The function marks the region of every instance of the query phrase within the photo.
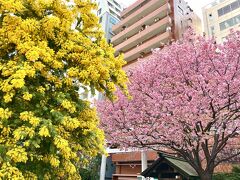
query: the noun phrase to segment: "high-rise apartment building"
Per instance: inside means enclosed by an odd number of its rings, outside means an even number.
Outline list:
[[[132,63],[139,58],[150,54],[152,49],[158,48],[174,40],[181,38],[183,34],[188,27],[192,27],[198,34],[202,33],[201,24],[201,20],[184,0],[138,0],[121,13],[121,19],[117,24],[112,27],[113,35],[111,41],[116,51],[116,56],[120,53],[124,53],[124,58],[129,64],[124,68],[126,69],[137,63]],[[125,179],[130,180],[136,180],[141,172],[159,156],[155,151],[139,152],[122,152],[116,149],[109,152],[113,163],[115,164],[115,172],[112,176],[112,180],[121,180]],[[106,158],[102,161],[101,172],[101,180],[103,180],[106,168]]]
[[[208,37],[215,37],[217,42],[221,43],[229,33],[231,28],[236,29],[240,29],[240,0],[217,0],[210,4],[209,4],[202,9],[203,13],[204,29],[205,32]]]
[[[130,62],[135,60],[140,57],[144,56],[150,53],[152,49],[161,47],[163,44],[171,42],[172,40],[179,39],[183,34],[186,29],[190,26],[195,29],[196,33],[201,33],[201,22],[200,18],[196,15],[187,3],[183,0],[138,0],[133,4],[121,13],[121,21],[112,27],[113,33],[115,34],[111,40],[116,50],[116,54],[123,53],[126,61]]]
[[[120,21],[120,14],[123,10],[123,5],[116,0],[95,0],[98,5],[98,8],[97,15],[99,18],[99,22],[102,26],[104,33],[105,31],[105,37],[110,44],[112,36],[114,35],[112,31],[112,26],[116,24]]]

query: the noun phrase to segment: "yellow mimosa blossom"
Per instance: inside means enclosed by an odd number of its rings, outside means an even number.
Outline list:
[[[12,83],[13,87],[18,88],[22,88],[25,84],[24,80],[22,79],[15,79],[11,80],[11,85]]]
[[[0,119],[9,119],[11,117],[12,113],[12,111],[10,111],[7,107],[6,109],[0,108]]]
[[[36,117],[32,117],[29,119],[29,123],[32,125],[34,126],[32,127],[35,127],[39,125],[40,121],[40,119]]]
[[[37,91],[41,93],[44,93],[45,92],[45,88],[41,86],[37,88]]]
[[[24,176],[25,180],[38,180],[38,177],[33,173],[29,171],[28,170],[25,174],[24,172]]]
[[[58,167],[60,163],[59,159],[55,157],[52,155],[51,154],[48,158],[51,165],[51,166],[56,167]]]
[[[29,101],[32,99],[32,94],[28,93],[29,92],[24,92],[23,95],[23,99]]]
[[[19,118],[24,121],[28,121],[30,118],[34,116],[33,112],[27,111],[25,111],[21,113],[20,114]]]
[[[25,141],[24,144],[24,146],[28,147],[30,144],[30,142],[29,141]]]
[[[35,134],[35,133],[34,129],[29,127],[23,126],[21,127],[20,127],[15,130],[14,131],[13,133],[15,140],[18,140],[26,138],[28,135],[31,139]]]
[[[9,179],[16,180],[24,180],[24,177],[21,171],[17,168],[13,166],[8,162],[5,162],[7,163],[3,163],[1,166],[0,171],[0,179],[7,179],[11,180]]]
[[[40,128],[39,135],[45,137],[50,137],[51,136],[47,127],[46,126],[43,126]]]
[[[35,62],[34,64],[34,68],[36,68],[36,69],[41,71],[45,66],[43,63],[39,62]]]
[[[25,150],[25,148],[18,146],[20,147],[16,147],[8,151],[6,154],[8,156],[15,162],[26,162],[28,159],[27,154]]]
[[[11,129],[8,125],[8,127],[3,127],[3,129],[1,131],[2,135],[9,136],[10,132],[11,134]]]
[[[0,179],[8,180],[63,179],[81,179],[78,168],[87,163],[88,159],[104,152],[104,133],[99,127],[99,120],[95,109],[90,102],[80,99],[80,87],[91,87],[92,92],[99,91],[106,95],[111,100],[115,99],[116,86],[120,87],[127,96],[127,76],[121,67],[126,63],[121,56],[115,58],[113,47],[107,43],[94,11],[97,9],[96,4],[89,0],[73,0],[69,1],[57,0],[0,0],[0,97],[2,101],[0,105],[0,142],[1,146],[0,161]]]
[[[64,139],[59,136],[57,137],[55,137],[54,140],[54,144],[55,144],[57,148],[62,149],[66,148],[67,146],[68,148],[68,141]]]
[[[14,95],[14,93],[6,93],[3,97],[4,99],[5,104],[6,103],[11,102]]]
[[[75,105],[73,105],[70,101],[66,100],[63,100],[61,104],[62,106],[63,107],[69,111],[71,113],[77,112],[76,111]]]
[[[65,170],[71,174],[72,174],[76,173],[76,169],[74,165],[69,161],[65,161],[64,164],[64,166]]]
[[[65,117],[64,116],[62,123],[67,129],[72,130],[73,130],[79,127],[80,125],[80,123],[78,119],[77,118]]]

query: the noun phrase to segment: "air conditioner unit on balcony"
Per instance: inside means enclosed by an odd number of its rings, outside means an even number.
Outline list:
[[[161,18],[156,18],[155,17],[154,22],[158,22],[160,19]]]
[[[167,32],[171,32],[172,30],[172,29],[169,25],[166,29]]]

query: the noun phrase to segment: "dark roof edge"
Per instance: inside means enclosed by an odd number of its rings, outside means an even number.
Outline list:
[[[166,157],[178,160],[187,162],[184,158],[175,156],[178,154],[174,153],[170,154],[170,153],[163,152],[159,152],[158,154],[160,158],[161,157],[165,158]]]
[[[198,177],[196,176],[187,174],[185,171],[174,164],[167,159],[168,158],[177,159],[175,160],[183,161],[189,163],[186,160],[180,157],[176,157],[172,155],[166,153],[160,152],[161,153],[157,153],[159,154],[159,158],[158,159],[154,161],[155,162],[140,174],[143,176],[144,176],[149,173],[150,170],[151,172],[151,168],[152,169],[157,165],[158,165],[159,162],[163,160],[167,161],[169,164],[179,171],[179,173],[186,176],[187,177]]]

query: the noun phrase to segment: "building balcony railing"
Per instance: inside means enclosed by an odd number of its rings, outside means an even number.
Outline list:
[[[141,19],[145,16],[149,14],[154,11],[161,6],[166,3],[166,0],[151,0],[151,1],[147,3],[143,6],[124,19],[121,20],[118,24],[114,25],[112,29],[115,34],[118,34],[124,28],[122,27],[126,27],[130,26]]]
[[[123,42],[126,37],[130,37],[139,32],[139,31],[142,27],[143,24],[147,25],[151,25],[155,23],[157,21],[163,18],[169,14],[170,12],[169,4],[167,3],[165,4],[148,15],[143,18],[139,21],[138,21],[131,26],[122,31],[118,34],[115,35],[112,39],[112,44],[115,46]]]
[[[113,174],[113,178],[111,179],[116,180],[136,180],[139,175],[140,174]]]
[[[124,17],[132,11],[140,6],[142,6],[142,4],[145,4],[143,3],[147,1],[145,0],[138,0],[132,4],[127,8],[125,9],[121,12],[121,16],[123,16]]]
[[[162,33],[158,35],[157,35],[149,40],[140,45],[125,53],[124,54],[124,59],[128,62],[136,59],[142,56],[142,54],[148,54],[153,49],[160,47],[162,43],[165,43],[171,40],[172,38],[172,33],[169,31],[164,32],[166,33]]]
[[[116,53],[123,52],[125,52],[134,47],[138,44],[149,39],[157,34],[165,32],[167,27],[171,25],[171,18],[168,16],[166,16],[166,17],[146,28],[130,38],[125,40],[124,42],[114,47],[116,49]]]

